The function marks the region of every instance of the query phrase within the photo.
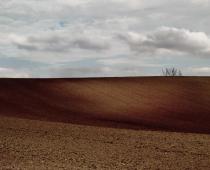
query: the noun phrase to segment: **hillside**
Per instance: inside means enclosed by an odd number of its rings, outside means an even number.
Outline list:
[[[34,119],[60,122],[86,124],[101,126],[112,126],[132,128],[146,128],[176,131],[210,133],[210,78],[204,77],[146,77],[144,78],[102,78],[68,79],[0,79],[0,115],[7,116]]]

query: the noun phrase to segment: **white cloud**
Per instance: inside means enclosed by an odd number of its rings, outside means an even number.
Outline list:
[[[108,49],[109,47],[108,43],[102,38],[96,37],[97,36],[89,37],[85,36],[87,35],[76,35],[71,33],[69,34],[63,33],[59,34],[55,32],[50,34],[44,35],[39,35],[35,36],[31,35],[32,36],[25,37],[14,35],[10,35],[11,40],[19,49],[23,49],[29,51],[44,51],[63,52],[68,51],[72,49],[78,48],[79,49],[89,50],[98,51]]]
[[[0,67],[0,77],[2,77],[7,78],[5,77],[14,78],[27,78],[31,76],[27,73],[23,71],[19,71],[11,68],[6,68]]]
[[[89,66],[83,67],[67,67],[63,66],[65,67],[52,67],[48,68],[48,70],[49,72],[47,76],[54,77],[94,77],[107,76],[107,73],[108,75],[111,70],[112,72],[111,68],[104,66],[99,67],[97,66],[93,67]]]
[[[193,4],[198,5],[204,5],[202,6],[206,5],[209,5],[210,1],[210,0],[191,0]]]
[[[210,37],[206,34],[203,32],[193,32],[186,29],[180,29],[172,27],[163,27],[151,32],[143,34],[139,33],[134,33],[132,32],[125,35],[119,35],[118,37],[123,40],[129,45],[131,50],[141,53],[167,52],[180,53],[189,54],[199,56],[209,56],[210,54]]]
[[[68,76],[71,72],[78,76],[87,75],[129,75],[141,73],[147,74],[154,73],[151,70],[162,65],[167,64],[175,64],[184,66],[182,59],[193,65],[204,63],[210,66],[210,61],[208,56],[210,56],[209,40],[210,30],[208,26],[210,25],[210,15],[209,0],[149,0],[43,0],[0,0],[0,59],[4,57],[9,59],[0,62],[0,67],[5,68],[11,68],[7,71],[11,73],[11,69],[15,71],[15,64],[22,61],[30,61],[27,63],[41,63],[39,67],[36,65],[33,69],[34,75],[39,76],[46,75],[53,76],[53,71],[57,75],[64,75]],[[51,65],[59,69],[50,69],[40,68],[46,65]],[[120,34],[121,39],[128,43],[124,43],[115,37],[116,34]],[[142,71],[147,67],[147,73]],[[160,27],[166,25],[169,27]],[[73,65],[78,68],[72,68]]]
[[[114,67],[119,67],[121,66],[126,67],[130,67],[132,71],[132,66],[134,70],[135,68],[136,67],[142,68],[145,67],[151,67],[149,68],[155,67],[159,67],[162,65],[158,64],[148,63],[145,61],[141,59],[133,58],[135,59],[129,58],[110,58],[106,59],[102,59],[98,60],[98,62],[104,65]]]
[[[210,74],[210,67],[196,67],[194,68],[189,68],[189,69],[192,73],[203,74]]]

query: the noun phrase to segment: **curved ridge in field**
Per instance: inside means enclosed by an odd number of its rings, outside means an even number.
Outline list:
[[[127,128],[132,127],[138,128],[143,127],[155,129],[159,129],[177,131],[193,132],[210,133],[210,78],[206,77],[145,77],[137,78],[101,78],[57,79],[0,79],[0,115],[52,121],[56,121],[96,125],[101,125],[108,126],[117,122],[126,123]]]

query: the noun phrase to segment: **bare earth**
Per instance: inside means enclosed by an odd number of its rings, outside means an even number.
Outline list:
[[[210,77],[143,77],[129,78],[103,78],[69,79],[0,79],[0,115],[15,117],[49,121],[92,125],[107,126],[103,121],[118,122],[130,123],[130,127],[136,125],[140,130],[143,126],[148,128],[175,131],[188,132],[194,132],[210,134]]]
[[[57,169],[127,169],[131,170],[138,169],[191,169],[210,170],[210,135],[186,133],[165,132],[157,131],[135,130],[107,128],[59,123],[48,122],[15,118],[11,118],[0,116],[0,169],[22,169],[36,169],[40,170],[48,169],[50,170]]]
[[[194,169],[205,170],[210,170],[210,77],[137,77],[131,78],[97,78],[75,79],[0,79],[0,170],[17,170],[68,169],[72,170],[77,169],[97,169],[142,170],[140,169],[157,170],[173,169],[188,170]]]

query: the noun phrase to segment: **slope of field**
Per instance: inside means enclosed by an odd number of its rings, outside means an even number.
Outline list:
[[[87,124],[98,125],[111,125],[115,122],[120,122],[127,123],[125,126],[145,127],[150,128],[177,131],[195,132],[210,133],[210,78],[204,77],[146,77],[144,78],[104,78],[70,79],[0,79],[0,115],[12,116],[26,118],[42,120]]]
[[[158,170],[156,169],[171,170],[189,169],[196,170],[210,170],[210,136],[202,134],[181,133],[169,132],[135,130],[107,128],[60,123],[15,118],[11,118],[0,116],[0,169],[5,170],[25,170],[32,170],[36,169],[41,170],[57,170],[61,169],[82,170],[107,170],[111,169],[122,170]]]

